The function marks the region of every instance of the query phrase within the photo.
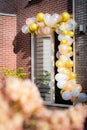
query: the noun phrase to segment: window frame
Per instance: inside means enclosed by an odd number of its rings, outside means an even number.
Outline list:
[[[51,86],[51,102],[43,101],[45,105],[51,107],[49,106],[54,107],[56,107],[67,108],[73,105],[61,104],[59,104],[55,103],[55,74],[55,70],[54,71],[54,76],[53,74],[54,77],[52,77],[52,73],[51,75],[51,79],[53,79],[54,81],[53,82],[53,86],[54,84],[53,89]],[[35,51],[34,53],[35,47],[35,38],[36,36],[32,34],[31,35],[31,79],[33,83],[35,80],[34,67],[35,69],[35,59],[34,61],[35,55]],[[50,35],[45,35],[41,36],[44,38],[45,37],[50,37],[51,39],[51,44],[53,47],[54,48],[55,41],[54,36],[54,34]],[[55,68],[55,60],[53,60],[53,62],[51,61],[53,65],[52,69],[56,69]],[[53,51],[52,54],[53,56],[55,52],[55,51],[56,50],[51,50]],[[55,59],[55,55],[54,58]],[[52,85],[52,82],[51,83]]]

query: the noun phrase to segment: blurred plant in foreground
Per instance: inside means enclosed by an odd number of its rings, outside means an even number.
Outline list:
[[[25,79],[26,75],[26,73],[25,73],[23,68],[21,67],[16,68],[18,69],[10,69],[6,67],[5,67],[1,69],[1,74],[6,77],[12,77],[10,76],[16,77],[20,79]]]
[[[87,106],[85,105],[80,104],[74,107],[72,107],[66,110],[59,110],[55,109],[51,110],[47,109],[43,104],[43,101],[41,97],[37,87],[29,80],[28,79],[24,80],[21,80],[17,78],[5,78],[2,76],[0,76],[0,130],[26,130],[24,129],[31,130],[84,130],[84,126],[85,120],[87,116]]]

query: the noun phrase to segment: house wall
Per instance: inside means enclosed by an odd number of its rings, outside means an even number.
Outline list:
[[[17,19],[16,15],[12,15],[17,13],[17,0],[11,1],[13,0],[0,0],[0,71],[3,67],[7,67],[11,69],[17,68],[16,67],[16,54],[14,52],[14,47],[13,45],[14,39],[16,35],[16,29],[17,31],[16,25]]]
[[[1,68],[6,67],[12,69],[16,68],[16,56],[14,52],[13,54],[13,50],[14,48],[12,43],[13,43],[15,35],[16,35],[16,16],[12,16],[0,15],[0,69],[3,69]]]
[[[17,1],[19,0],[0,0],[0,13],[5,13],[16,14],[17,12],[17,6],[18,8],[17,4],[18,5]]]
[[[76,60],[75,58],[76,64],[75,62],[76,66],[77,82],[81,84],[83,88],[83,92],[86,92],[87,94],[87,27],[86,25],[86,32],[84,33],[79,31],[79,25],[85,25],[85,24],[87,25],[87,4],[87,0],[75,0],[75,17],[76,21],[78,24],[78,26],[76,32],[76,45],[75,43],[76,47]]]

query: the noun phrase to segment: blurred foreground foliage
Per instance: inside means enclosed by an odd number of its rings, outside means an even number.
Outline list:
[[[5,67],[1,69],[0,74],[8,78],[9,77],[15,77],[21,79],[25,79],[26,77],[26,73],[25,73],[23,68],[21,67],[16,68],[18,69],[10,69],[6,67]]]

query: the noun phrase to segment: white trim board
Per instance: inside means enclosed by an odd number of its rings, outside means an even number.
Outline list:
[[[0,13],[1,16],[10,16],[14,17],[18,15],[17,14],[13,14],[7,13]]]

